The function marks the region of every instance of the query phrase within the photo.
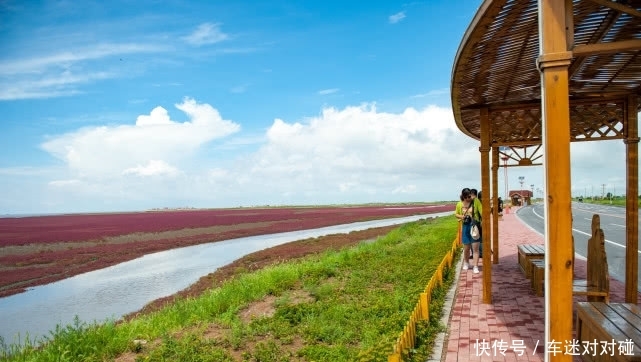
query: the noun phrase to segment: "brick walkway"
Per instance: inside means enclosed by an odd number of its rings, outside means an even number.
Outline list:
[[[442,358],[445,362],[480,361],[543,361],[545,348],[544,339],[544,299],[535,295],[531,289],[529,280],[525,278],[518,265],[517,256],[517,244],[544,244],[543,236],[530,228],[520,220],[513,209],[511,213],[504,215],[499,224],[499,264],[493,264],[493,304],[482,304],[482,265],[480,274],[473,274],[471,270],[460,272],[456,295],[453,302]],[[624,284],[612,278],[610,282],[611,302],[624,302]],[[575,258],[575,278],[586,278],[586,260]],[[521,350],[521,343],[524,348],[521,356],[517,352]],[[586,300],[575,296],[575,301]],[[483,340],[487,343],[484,350]],[[504,355],[500,353],[503,346]]]

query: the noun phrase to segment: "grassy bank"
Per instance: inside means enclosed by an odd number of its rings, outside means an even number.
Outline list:
[[[3,358],[10,361],[193,361],[386,361],[393,341],[402,329],[420,293],[449,248],[456,233],[457,224],[453,216],[407,224],[372,243],[363,243],[353,248],[325,253],[296,262],[287,262],[252,273],[245,273],[199,297],[179,301],[158,312],[137,318],[125,323],[108,323],[98,326],[80,324],[58,329],[44,347],[19,349],[15,346],[6,347],[12,356]],[[421,334],[422,342],[415,357],[424,359],[431,338],[438,329],[437,312],[442,306],[444,290],[439,290],[431,308],[432,323],[424,323]]]
[[[609,205],[622,207],[626,207],[626,198],[622,197],[614,197],[613,199],[603,198],[582,198],[581,202],[585,203],[605,205]],[[637,203],[640,208],[641,206],[641,199],[637,199]],[[574,201],[579,201],[579,198],[575,198]]]

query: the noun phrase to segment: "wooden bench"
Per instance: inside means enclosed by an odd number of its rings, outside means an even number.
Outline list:
[[[592,222],[591,227],[592,231],[592,235],[588,241],[587,264],[587,277],[585,280],[579,279],[574,279],[573,284],[573,295],[586,295],[589,302],[609,302],[609,275],[606,251],[605,250],[605,240],[603,231],[600,227],[600,217],[596,213],[592,218]]]
[[[576,306],[577,311],[576,336],[578,350],[573,352],[579,353],[583,360],[588,361],[641,361],[641,309],[636,304],[591,302],[578,302]]]
[[[592,219],[592,237],[588,240],[587,271],[587,279],[573,279],[573,295],[586,296],[588,301],[595,302],[609,302],[609,276],[606,251],[605,250],[605,240],[603,231],[600,227],[600,219],[599,215],[595,214]],[[545,267],[543,246],[534,244],[523,244],[518,246],[519,252],[519,263],[526,277],[530,279],[532,288],[537,296],[543,296]],[[574,262],[574,241],[573,243],[573,264]]]
[[[530,269],[532,273],[530,278],[531,284],[532,289],[537,296],[543,296],[544,279],[545,263],[544,259],[533,259],[529,262],[531,263]]]
[[[527,278],[530,278],[531,273],[530,269],[531,265],[530,261],[534,259],[543,259],[545,254],[544,245],[536,244],[521,244],[517,246],[518,250],[518,262],[523,272]]]

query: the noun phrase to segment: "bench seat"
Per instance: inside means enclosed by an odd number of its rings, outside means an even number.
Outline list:
[[[545,254],[544,245],[538,244],[521,244],[517,246],[518,252],[518,262],[524,274],[529,279],[531,275],[531,271],[530,269],[531,265],[530,261],[534,259],[543,259]]]
[[[532,264],[530,267],[532,273],[530,278],[531,284],[532,289],[537,296],[543,296],[545,264],[544,259],[533,259],[529,262]]]
[[[588,239],[587,268],[587,280],[581,280],[573,279],[573,295],[582,296],[586,296],[589,302],[609,302],[609,276],[605,246],[605,240],[603,231],[600,227],[600,217],[596,213],[592,218],[592,236]],[[531,287],[537,296],[542,296],[544,289],[545,263],[544,264],[545,253],[544,246],[539,244],[521,244],[517,246],[518,250],[518,262],[526,278],[530,279]],[[573,252],[573,265],[574,263],[574,238],[572,238]]]
[[[577,340],[580,347],[581,358],[586,361],[641,361],[641,332],[640,328],[641,322],[641,308],[635,304],[621,303],[579,302],[575,305],[577,310],[576,331]],[[590,347],[596,341],[595,349],[584,350],[586,346]],[[621,344],[633,347],[625,349],[618,349]],[[602,351],[605,345],[606,350]]]

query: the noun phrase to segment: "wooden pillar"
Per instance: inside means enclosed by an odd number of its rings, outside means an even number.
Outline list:
[[[638,124],[637,101],[636,96],[629,96],[626,103],[627,108],[625,113],[626,131],[626,136],[625,140],[626,148],[626,243],[626,265],[625,288],[625,302],[637,304],[638,264],[638,219],[639,215],[638,198],[639,191],[638,182],[638,145],[639,141],[638,132]]]
[[[494,264],[498,264],[499,258],[498,221],[498,196],[499,192],[498,187],[498,180],[499,158],[499,148],[496,146],[492,148],[492,176],[491,180],[492,184],[492,203],[493,207],[492,220],[492,260]]]
[[[480,110],[481,141],[481,145],[479,149],[481,156],[481,189],[484,190],[485,195],[488,195],[490,188],[490,171],[489,162],[490,140],[490,133],[489,112],[487,108]],[[490,237],[491,234],[486,232],[482,239],[483,248],[486,252],[483,253],[483,302],[487,304],[492,303],[492,263],[490,253],[486,251],[491,250]],[[490,213],[489,196],[483,197],[482,224],[482,230],[490,230]]]
[[[570,160],[570,134],[568,68],[573,55],[568,50],[568,35],[565,28],[571,29],[572,0],[538,0],[540,54],[537,62],[541,75],[542,138],[544,151],[545,189],[545,315],[545,341],[558,341],[562,344],[572,340],[573,299],[572,294],[573,265]],[[572,355],[563,353],[557,354],[547,353],[546,360],[552,361],[572,361]]]

